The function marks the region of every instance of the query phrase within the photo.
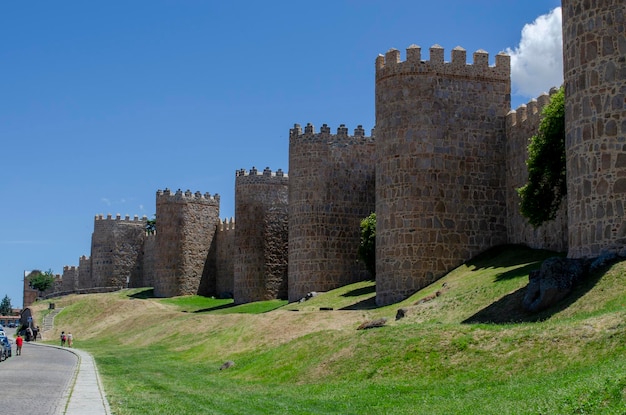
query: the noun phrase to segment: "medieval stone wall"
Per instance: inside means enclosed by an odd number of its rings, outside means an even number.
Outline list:
[[[626,222],[623,217],[626,204],[626,4],[623,0],[586,1],[576,0],[562,0],[563,24],[563,43],[566,110],[565,114],[566,132],[569,249],[568,256],[573,258],[597,256],[605,252],[626,252]]]
[[[318,134],[310,123],[303,130],[297,125],[290,131],[289,150],[290,181],[289,189],[289,301],[296,301],[313,291],[326,291],[370,277],[362,264],[358,262],[357,250],[360,242],[360,221],[375,210],[374,180],[375,176],[375,147],[373,138],[366,136],[363,128],[359,125],[352,136],[348,134],[348,129],[342,124],[337,130],[337,134],[331,134],[328,126],[324,124]]]
[[[466,50],[457,47],[452,52],[450,62],[444,62],[444,49],[436,45],[430,48],[430,61],[422,61],[420,47],[412,46],[407,49],[405,62],[401,62],[399,50],[392,49],[376,60],[376,146],[377,156],[376,179],[377,247],[377,304],[383,305],[402,300],[487,248],[506,242],[505,138],[506,116],[510,109],[510,57],[503,54],[496,55],[495,66],[489,66],[489,55],[483,51],[474,52],[472,64],[466,64]]]
[[[139,278],[142,272],[142,260],[143,242],[145,238],[145,230],[146,216],[140,220],[136,215],[132,221],[128,215],[123,220],[119,214],[113,219],[110,214],[105,218],[101,215],[95,217],[94,224],[94,231],[92,237],[91,260],[91,287],[104,287],[115,286],[126,287],[129,281]]]
[[[235,216],[237,220],[235,232],[234,297],[236,303],[287,298],[288,224],[288,192],[289,178],[280,169],[274,173],[267,167],[262,173],[253,168],[248,172],[240,170],[236,173],[235,192]]]
[[[226,298],[234,295],[234,277],[235,261],[236,257],[235,252],[235,220],[232,218],[229,220],[224,219],[218,226],[215,238],[215,259],[216,265],[215,286],[215,290],[217,297]]]
[[[143,287],[153,287],[156,271],[157,258],[156,247],[156,242],[157,234],[147,234],[144,241],[143,250],[143,259],[142,274],[136,280],[130,281],[130,287],[136,288]]]
[[[519,210],[520,199],[517,190],[528,182],[528,171],[527,164],[529,139],[538,133],[542,110],[550,101],[550,95],[544,94],[511,112],[507,115],[506,167],[507,215],[508,243],[526,245],[532,248],[553,250],[559,252],[567,252],[567,204],[564,200],[555,219],[536,228],[529,224],[528,220],[522,216]],[[551,94],[557,91],[554,87]]]
[[[219,195],[211,196],[207,193],[203,195],[199,192],[193,193],[188,190],[184,193],[180,190],[172,193],[168,189],[157,191],[156,204],[157,235],[156,250],[157,262],[154,283],[154,295],[165,297],[199,294],[210,295],[212,287],[209,283],[209,276],[214,274],[214,264],[208,263],[209,252],[219,220]]]

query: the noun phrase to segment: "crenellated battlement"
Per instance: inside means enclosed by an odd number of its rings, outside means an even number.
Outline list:
[[[218,231],[222,232],[223,231],[231,231],[235,229],[235,220],[232,216],[231,218],[225,218],[219,222],[218,227]]]
[[[148,216],[144,215],[140,219],[138,215],[134,215],[133,219],[131,220],[130,215],[126,215],[123,219],[119,213],[117,213],[114,219],[110,213],[106,216],[105,218],[103,214],[96,215],[95,218],[96,221],[107,220],[112,221],[110,220],[117,221],[136,222],[143,221],[147,221],[147,217]]]
[[[451,61],[447,62],[444,59],[444,50],[441,46],[436,44],[429,49],[430,55],[430,60],[422,60],[421,53],[421,47],[413,44],[406,49],[406,60],[402,62],[399,50],[392,48],[383,55],[379,55],[376,60],[376,81],[390,77],[402,75],[426,75],[436,73],[440,75],[458,76],[472,78],[492,79],[496,81],[507,81],[510,76],[510,56],[501,51],[495,57],[495,66],[489,66],[489,54],[481,49],[473,53],[473,63],[468,64],[466,50],[459,46],[455,47],[451,52]]]
[[[70,271],[77,271],[78,268],[75,266],[69,266],[67,265],[63,267],[63,271],[64,273]]]
[[[184,192],[180,189],[173,193],[167,187],[164,191],[160,189],[156,191],[157,200],[175,202],[205,202],[219,205],[220,197],[218,193],[211,195],[207,192],[203,194],[201,192],[197,191],[194,193],[189,190],[184,191]]]
[[[240,169],[236,171],[236,177],[249,176],[253,176],[276,177],[288,177],[288,175],[284,173],[282,169],[278,169],[275,173],[267,166],[263,171],[257,171],[256,167],[252,167],[248,172],[244,169]]]
[[[544,93],[535,99],[533,99],[526,104],[522,104],[515,110],[511,110],[507,115],[507,127],[521,126],[526,123],[538,124],[543,109],[551,100],[552,95],[558,91],[558,88],[554,87],[550,89],[549,93]]]
[[[314,125],[308,122],[303,130],[300,124],[294,124],[294,128],[290,129],[290,141],[294,140],[315,142],[316,141],[329,143],[334,142],[340,142],[349,144],[353,144],[371,142],[374,135],[374,130],[371,130],[371,136],[366,136],[365,131],[362,125],[358,125],[354,130],[354,134],[349,136],[349,130],[343,123],[338,127],[336,134],[331,134],[331,128],[326,124],[322,125],[319,133],[316,133]]]

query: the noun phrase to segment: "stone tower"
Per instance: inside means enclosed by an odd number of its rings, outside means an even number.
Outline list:
[[[369,277],[363,265],[358,262],[357,252],[360,240],[360,221],[375,210],[374,178],[375,174],[375,148],[373,138],[365,136],[364,128],[358,126],[351,137],[348,133],[348,129],[342,124],[335,135],[330,133],[330,128],[326,125],[322,126],[319,133],[315,133],[313,125],[308,124],[303,132],[297,123],[290,132],[289,155],[290,176],[289,197],[289,301],[297,301],[312,291],[325,291],[365,279]]]
[[[235,215],[237,222],[235,229],[234,299],[238,304],[256,301],[287,298],[288,200],[288,192],[289,178],[280,169],[274,173],[268,168],[259,173],[254,166],[249,173],[242,169],[236,172],[235,195]]]
[[[105,218],[101,215],[96,216],[94,222],[94,231],[92,235],[91,256],[91,287],[126,287],[130,280],[138,278],[142,271],[142,254],[145,231],[146,218],[139,219],[136,215],[132,221],[128,215],[123,220],[118,213],[114,219],[109,215]]]
[[[474,52],[472,64],[466,64],[466,51],[458,47],[451,51],[451,62],[444,62],[444,49],[436,45],[430,48],[430,61],[422,61],[420,47],[412,46],[407,49],[405,62],[401,62],[399,50],[392,49],[376,59],[376,136],[377,290],[376,301],[381,306],[402,300],[487,248],[506,242],[505,136],[506,116],[510,109],[510,57],[499,53],[495,58],[495,66],[489,66],[489,55],[483,51]]]
[[[567,154],[569,258],[594,257],[606,252],[625,252],[626,240],[626,223],[624,213],[626,205],[626,4],[623,0],[586,1],[580,0],[562,0],[565,93],[566,149]]]
[[[197,294],[206,295],[214,294],[214,282],[212,278],[215,272],[215,264],[209,261],[209,253],[219,220],[219,195],[211,195],[178,190],[173,194],[168,189],[157,191],[156,200],[156,217],[157,223],[156,256],[157,260],[156,275],[153,281],[155,296],[166,297]]]

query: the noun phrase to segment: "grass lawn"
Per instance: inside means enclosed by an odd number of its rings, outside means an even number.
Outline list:
[[[538,414],[626,414],[626,292],[625,288],[626,262],[617,263],[590,277],[565,300],[543,313],[528,315],[520,306],[530,270],[538,268],[542,261],[555,253],[506,246],[476,258],[401,303],[383,307],[375,307],[375,282],[366,281],[321,294],[303,303],[265,302],[235,306],[231,301],[193,296],[168,299],[151,298],[147,289],[125,290],[117,293],[63,297],[51,300],[64,309],[55,319],[55,332],[46,334],[53,340],[61,330],[73,332],[76,346],[94,354],[114,414]],[[366,330],[356,330],[361,323],[380,318],[388,319],[383,327]],[[47,308],[47,301],[33,307],[37,319]],[[236,363],[227,370],[218,370],[227,359]],[[397,309],[407,310],[404,318],[395,320]]]

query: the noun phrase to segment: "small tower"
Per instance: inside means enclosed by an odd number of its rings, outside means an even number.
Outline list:
[[[572,258],[595,257],[607,252],[626,252],[626,59],[626,39],[625,26],[626,6],[623,0],[588,1],[578,0],[562,0],[565,96],[566,147],[569,245],[568,256]]]
[[[268,168],[260,172],[254,167],[248,172],[242,169],[236,172],[235,195],[235,215],[237,222],[235,229],[234,297],[234,301],[238,303],[287,298],[288,196],[289,178],[280,169],[274,173]]]
[[[354,131],[354,135],[349,135],[347,126],[341,124],[336,134],[331,134],[330,128],[325,123],[317,134],[313,125],[307,124],[303,130],[297,123],[290,132],[289,156],[290,174],[289,201],[289,301],[296,301],[313,291],[326,291],[348,284],[370,278],[363,264],[358,261],[357,253],[360,241],[360,221],[374,211],[375,144],[373,138],[366,136],[363,128],[359,125]]]
[[[156,224],[157,228],[156,249],[157,266],[154,281],[154,291],[156,296],[164,297],[199,294],[204,295],[213,294],[214,286],[214,265],[209,262],[209,253],[219,220],[219,195],[202,194],[198,192],[193,193],[188,190],[184,192],[179,189],[174,194],[168,189],[157,191],[156,200]]]
[[[96,287],[126,287],[129,281],[139,277],[141,273],[141,255],[145,234],[146,217],[140,219],[136,215],[132,221],[128,215],[123,219],[118,213],[114,219],[109,213],[106,218],[101,215],[96,216],[94,220],[94,231],[92,235],[91,256],[91,283],[89,288]]]

